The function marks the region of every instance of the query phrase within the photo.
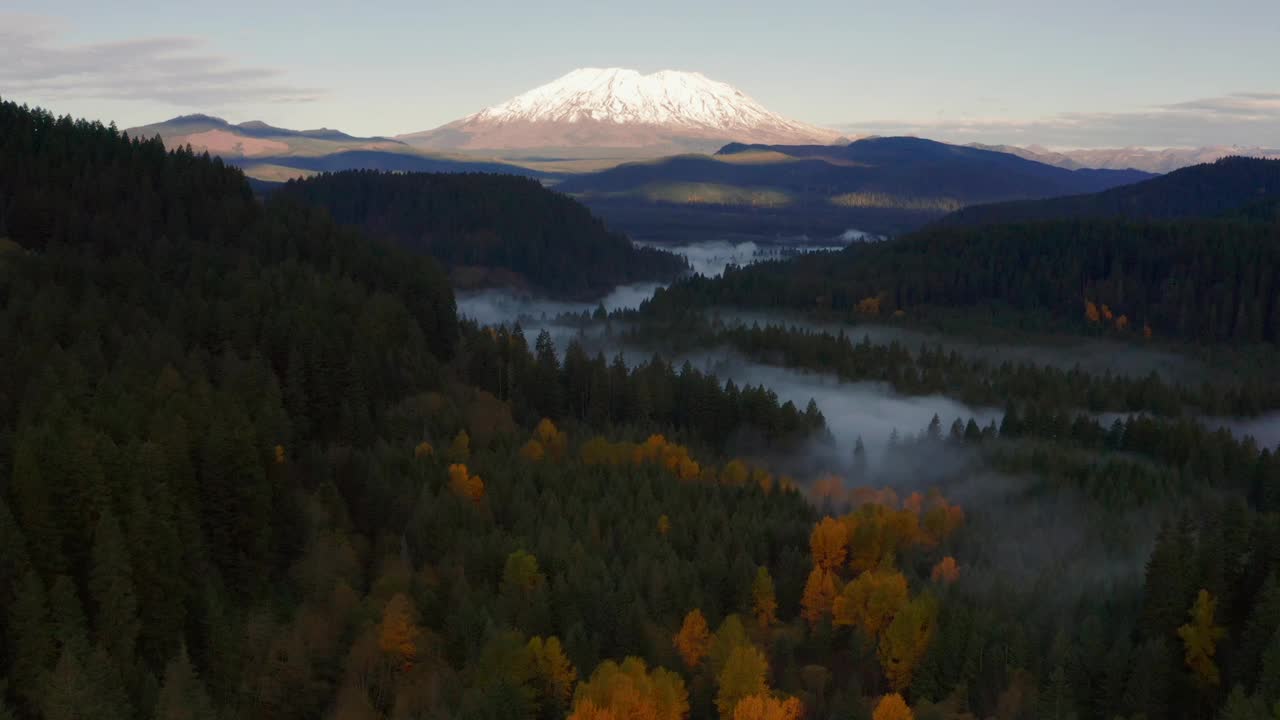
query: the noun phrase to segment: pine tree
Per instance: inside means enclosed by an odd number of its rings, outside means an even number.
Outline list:
[[[16,590],[14,602],[8,607],[6,640],[10,678],[14,685],[14,690],[29,707],[36,707],[41,697],[40,679],[57,658],[57,649],[44,585],[34,570],[27,570]]]
[[[93,539],[93,564],[89,580],[90,595],[95,612],[96,638],[117,663],[123,666],[132,662],[140,626],[133,574],[122,532],[113,514],[106,511],[99,520]]]
[[[179,647],[178,653],[167,663],[153,715],[153,720],[215,720],[216,715],[204,684],[192,664],[185,647]]]

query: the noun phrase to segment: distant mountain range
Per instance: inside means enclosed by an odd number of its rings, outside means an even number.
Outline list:
[[[831,143],[841,138],[838,132],[795,121],[771,111],[736,88],[695,72],[663,71],[645,75],[633,70],[618,68],[581,68],[507,101],[432,130],[400,136],[396,139],[420,148],[438,151],[487,151],[502,154],[518,151],[595,148],[645,152],[652,156],[681,152],[710,152],[729,141],[761,143]]]
[[[612,169],[567,177],[556,189],[576,195],[611,223],[637,235],[648,236],[656,229],[634,211],[637,205],[698,208],[719,222],[735,211],[743,216],[743,224],[804,215],[809,226],[825,217],[825,229],[814,228],[813,232],[833,232],[852,227],[880,234],[901,232],[968,205],[1006,200],[1039,198],[1093,192],[1150,178],[1150,174],[1132,170],[1070,170],[999,152],[908,137],[863,139],[846,145],[727,145],[713,156],[685,155],[620,165]]]
[[[1036,200],[980,205],[964,208],[942,219],[939,225],[962,225],[966,226],[1066,219],[1088,219],[1113,217],[1148,220],[1222,216],[1235,213],[1241,217],[1264,218],[1273,216],[1275,204],[1280,197],[1280,160],[1230,157],[1213,162],[1185,168],[1141,182],[1096,193]]]
[[[1093,168],[1102,169],[1135,169],[1158,174],[1168,173],[1183,167],[1212,162],[1227,156],[1243,156],[1273,159],[1280,159],[1280,149],[1269,149],[1258,147],[1214,146],[1194,148],[1179,148],[1157,149],[1135,148],[1052,150],[1036,145],[1023,147],[1008,145],[990,145],[972,144],[971,147],[1014,154],[1027,159],[1069,169]]]
[[[257,121],[234,124],[217,117],[198,114],[181,116],[163,122],[127,129],[128,134],[137,137],[161,137],[169,148],[189,145],[198,152],[207,152],[241,168],[254,179],[277,182],[321,172],[351,169],[371,169],[428,172],[491,172],[543,177],[545,173],[506,163],[429,152],[386,137],[356,137],[334,129],[294,130],[276,127]]]

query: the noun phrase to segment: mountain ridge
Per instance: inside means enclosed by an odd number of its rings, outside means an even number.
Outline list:
[[[939,220],[936,224],[947,226],[969,226],[1070,219],[1122,218],[1136,220],[1152,220],[1217,217],[1280,195],[1280,160],[1234,156],[1208,163],[1188,167],[1140,182],[1089,194],[1079,194],[1052,198],[976,205],[958,210]]]

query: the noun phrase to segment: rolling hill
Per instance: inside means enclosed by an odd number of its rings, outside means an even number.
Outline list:
[[[743,225],[758,224],[761,218],[803,217],[805,223],[833,235],[851,227],[881,234],[899,233],[971,204],[1092,192],[1150,178],[1140,171],[1068,170],[1002,153],[914,138],[868,138],[842,146],[729,144],[714,155],[680,155],[647,162],[630,163],[599,172],[570,176],[556,187],[577,196],[599,213],[632,234],[645,236],[669,214],[697,215],[696,209],[711,222],[726,223],[725,218],[737,215]]]
[[[275,192],[275,197],[295,197],[326,209],[341,224],[358,227],[372,236],[389,238],[399,244],[435,257],[451,271],[455,287],[464,288],[502,284],[537,289],[558,297],[595,300],[619,285],[642,281],[672,280],[688,268],[680,257],[657,249],[635,247],[625,236],[609,230],[581,204],[528,178],[476,173],[436,174],[344,171],[289,182]]]
[[[942,219],[940,225],[977,225],[1075,218],[1165,219],[1219,216],[1280,194],[1280,160],[1231,157],[1211,163],[1193,166],[1134,184],[1094,193],[1047,199],[1000,203],[964,208]]]
[[[197,152],[206,152],[240,168],[251,178],[271,182],[280,182],[317,173],[356,169],[390,170],[408,172],[487,172],[546,177],[545,173],[510,164],[430,152],[385,137],[356,137],[334,129],[294,130],[276,127],[257,121],[234,124],[210,115],[186,115],[155,124],[132,128],[126,131],[130,136],[149,138],[159,136],[169,148],[189,146]]]

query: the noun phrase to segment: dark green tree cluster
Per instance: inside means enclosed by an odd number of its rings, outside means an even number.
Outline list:
[[[407,247],[430,254],[451,269],[459,266],[499,268],[519,274],[534,286],[559,296],[593,298],[602,296],[620,284],[674,278],[687,268],[682,258],[661,250],[636,247],[623,235],[611,232],[579,202],[546,188],[531,178],[484,174],[395,173],[372,171],[345,171],[292,181],[276,192],[328,209],[339,223],[361,227],[375,237],[387,237]]]
[[[678,317],[693,307],[789,308],[854,319],[890,318],[900,310],[908,321],[943,309],[992,316],[989,320],[1043,333],[1056,329],[1140,338],[1148,326],[1156,336],[1200,343],[1276,343],[1280,335],[1280,224],[1224,220],[1189,220],[1173,222],[1140,222],[1113,220],[1064,220],[970,228],[931,228],[890,242],[856,244],[837,254],[801,257],[788,262],[764,263],[728,271],[718,279],[692,278],[656,294],[645,310],[655,318]],[[1106,305],[1113,316],[1090,320],[1086,303]]]
[[[834,374],[846,381],[877,381],[887,383],[897,392],[908,395],[944,394],[974,405],[1001,406],[1011,401],[1032,402],[1044,408],[1081,409],[1093,412],[1147,412],[1167,416],[1196,413],[1214,416],[1252,416],[1280,406],[1280,382],[1263,368],[1240,379],[1231,378],[1195,384],[1166,380],[1154,371],[1138,377],[1107,372],[1093,375],[1078,366],[1068,369],[1028,361],[991,360],[974,353],[924,343],[914,351],[899,340],[875,344],[867,334],[857,341],[855,326],[849,334],[775,324],[729,325],[686,318],[675,333],[667,322],[652,323],[641,317],[625,334],[627,340],[644,346],[677,343],[683,351],[728,346],[756,361]]]
[[[632,368],[618,355],[608,362],[603,354],[589,355],[580,342],[570,341],[561,361],[548,333],[540,333],[531,352],[520,328],[477,328],[465,325],[459,363],[466,369],[466,381],[510,403],[518,417],[530,424],[542,417],[570,418],[597,429],[612,428],[625,435],[627,428],[639,428],[640,439],[652,429],[688,438],[721,454],[743,448],[784,450],[795,448],[801,443],[825,431],[825,420],[812,399],[802,411],[789,401],[781,402],[773,391],[763,386],[738,387],[731,379],[723,383],[686,363],[678,369],[657,356]]]

